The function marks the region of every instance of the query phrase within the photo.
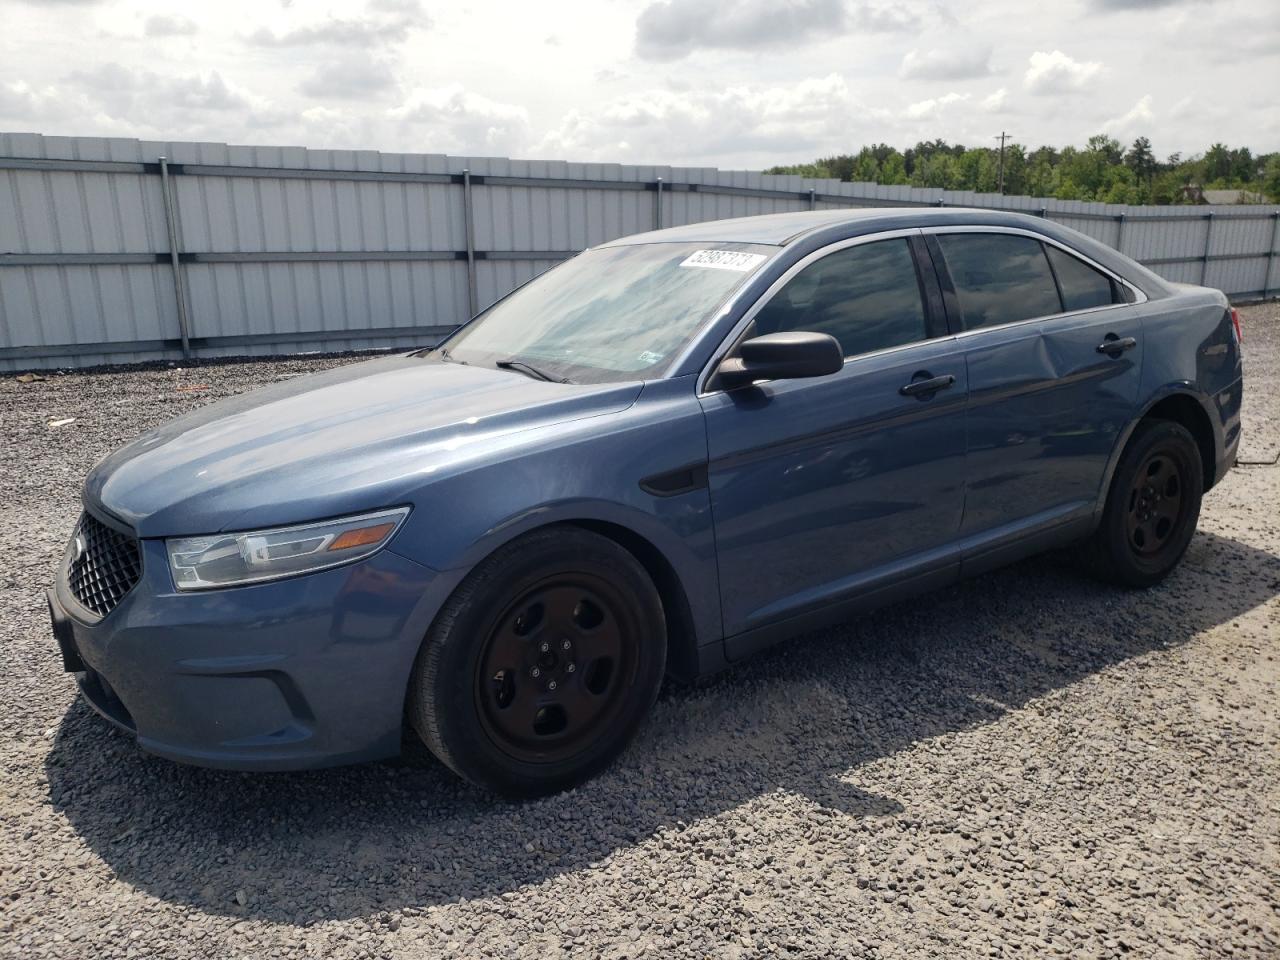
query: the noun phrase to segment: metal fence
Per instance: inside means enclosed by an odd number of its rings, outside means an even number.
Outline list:
[[[1017,210],[1053,219],[1116,247],[1171,280],[1208,284],[1244,300],[1276,294],[1280,211],[1270,207],[1141,207],[853,183],[712,169],[579,163],[88,138],[0,133],[0,371],[168,358],[406,347],[429,343],[527,278],[591,245],[651,228],[752,214],[838,207],[946,205]]]

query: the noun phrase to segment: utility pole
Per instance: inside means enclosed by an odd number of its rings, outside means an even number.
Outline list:
[[[1004,193],[1004,173],[1005,143],[1009,136],[1006,132],[1002,131],[999,137],[995,137],[1000,141],[999,166],[999,184],[998,191],[1002,196]]]

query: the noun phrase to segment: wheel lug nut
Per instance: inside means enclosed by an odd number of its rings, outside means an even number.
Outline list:
[[[541,674],[541,670],[536,666],[530,670],[530,677],[537,679]]]
[[[543,641],[540,645],[540,651],[545,653],[550,651],[550,646],[547,641]]]
[[[571,650],[571,643],[568,639],[562,640],[562,649],[566,651]]]
[[[567,673],[571,673],[575,672],[577,666],[573,663],[568,663],[565,668]]]
[[[547,685],[547,690],[553,690],[557,689],[557,682],[554,680],[550,680]]]

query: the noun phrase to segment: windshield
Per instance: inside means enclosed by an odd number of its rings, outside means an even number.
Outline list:
[[[635,380],[652,376],[673,359],[732,292],[777,252],[777,247],[738,243],[651,243],[592,249],[580,254],[522,286],[448,339],[437,355],[452,361],[492,366],[504,361],[520,361],[555,379],[588,382]]]

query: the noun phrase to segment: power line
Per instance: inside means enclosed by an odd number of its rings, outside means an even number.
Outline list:
[[[1003,131],[1000,135],[994,138],[1000,140],[999,169],[999,182],[998,191],[1002,196],[1004,193],[1004,172],[1005,150],[1005,141],[1012,136]]]

